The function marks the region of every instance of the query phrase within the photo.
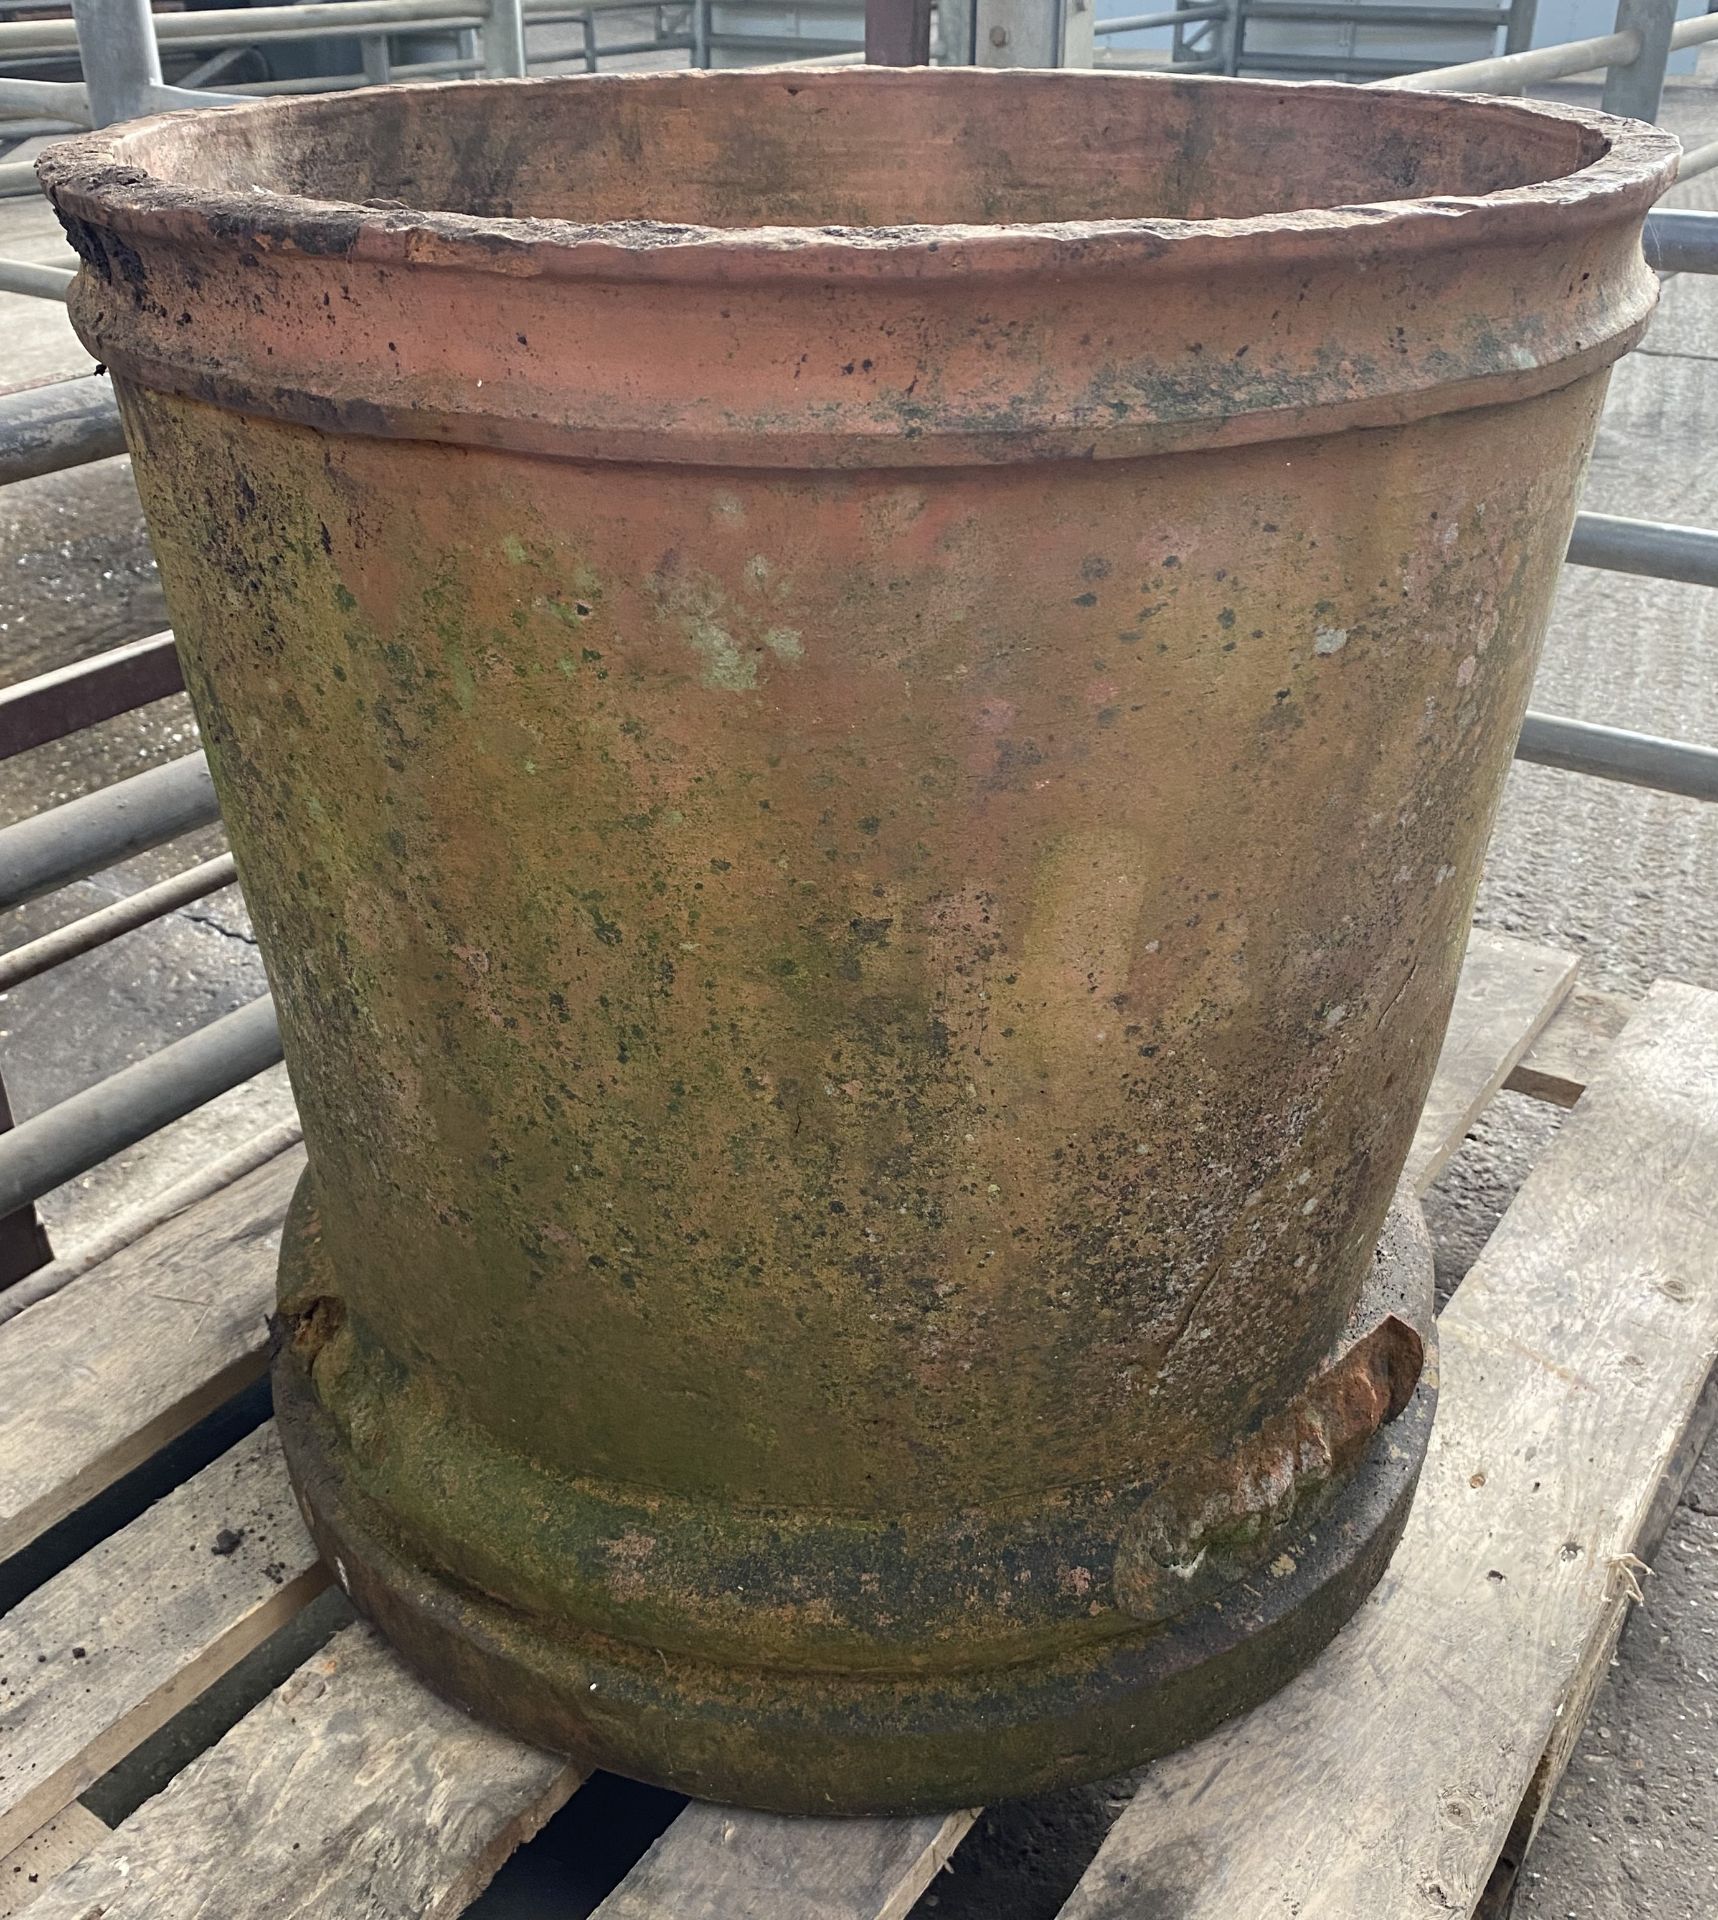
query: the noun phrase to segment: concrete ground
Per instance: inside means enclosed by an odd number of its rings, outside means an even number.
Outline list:
[[[1516,1912],[1542,1920],[1704,1920],[1718,1910],[1718,1456],[1698,1469],[1523,1879]],[[1580,951],[1590,983],[1638,992],[1663,975],[1718,989],[1718,809],[1520,766],[1512,774],[1481,897],[1481,922]],[[237,893],[229,891],[0,999],[0,1065],[16,1111],[28,1115],[263,991],[262,972]],[[0,490],[0,682],[11,682],[166,624],[127,464],[121,460]],[[1534,703],[1542,709],[1718,742],[1718,593],[1572,568],[1566,571]],[[1646,344],[1618,369],[1586,497],[1594,510],[1718,526],[1718,282],[1686,275],[1671,282]],[[1126,1795],[1118,1784],[990,1812],[915,1910],[925,1920],[1049,1920]],[[615,1873],[673,1813],[674,1800],[616,1787],[580,1794],[474,1909],[493,1920],[585,1913]],[[43,1210],[61,1247],[292,1110],[278,1069],[52,1197]],[[1476,1128],[1429,1203],[1445,1286],[1460,1279],[1558,1122],[1556,1112],[1506,1095]],[[181,698],[0,765],[0,823],[188,751],[195,731]],[[1,385],[71,374],[89,365],[57,308],[0,295]],[[212,833],[144,857],[12,916],[0,939],[7,947],[203,856],[219,839]],[[0,254],[55,261],[65,250],[40,202],[0,202]],[[1693,144],[1718,135],[1718,87],[1709,81],[1671,89],[1665,119]],[[1718,173],[1677,194],[1685,204],[1718,206]]]

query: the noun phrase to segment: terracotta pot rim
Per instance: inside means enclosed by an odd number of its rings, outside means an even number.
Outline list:
[[[240,248],[540,277],[719,282],[896,278],[932,280],[1042,273],[1094,275],[1158,266],[1256,271],[1263,260],[1286,257],[1312,261],[1336,250],[1371,258],[1546,238],[1548,216],[1562,231],[1611,224],[1656,201],[1674,177],[1681,143],[1656,126],[1564,104],[1344,84],[1102,72],[970,69],[960,83],[990,86],[1155,86],[1239,88],[1346,102],[1363,93],[1409,115],[1473,111],[1576,125],[1606,142],[1600,155],[1571,173],[1483,194],[1431,196],[1210,219],[1166,218],[863,227],[678,225],[646,220],[589,222],[374,206],[259,188],[246,193],[180,184],[134,163],[161,131],[188,119],[187,112],[158,115],[62,141],[41,156],[37,172],[57,211],[128,235],[217,251]],[[946,83],[952,69],[675,71],[448,83],[421,93],[580,86],[834,89]],[[339,95],[253,102],[219,110],[225,115],[279,118],[353,109],[386,89],[359,89]]]

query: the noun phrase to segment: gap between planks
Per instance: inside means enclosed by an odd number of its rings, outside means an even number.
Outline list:
[[[271,1424],[260,1429],[16,1605],[0,1622],[0,1855],[18,1845],[313,1599],[328,1580],[300,1517]]]
[[[367,1625],[345,1628],[157,1795],[54,1881],[28,1910],[27,1920],[332,1920],[451,1920],[482,1890],[501,1863],[563,1805],[582,1779],[576,1766],[490,1730],[428,1692]]]

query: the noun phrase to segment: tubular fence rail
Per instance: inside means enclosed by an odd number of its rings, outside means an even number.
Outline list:
[[[367,77],[402,80],[450,72],[525,73],[527,24],[582,22],[585,65],[599,62],[594,19],[627,0],[594,0],[582,7],[541,0],[370,0],[151,16],[146,0],[73,0],[74,20],[0,18],[0,57],[82,54],[83,83],[0,79],[0,112],[24,110],[61,123],[100,124],[164,106],[231,104],[235,94],[163,83],[159,46],[210,48],[311,35],[368,35]],[[30,1299],[77,1271],[76,1260],[55,1262],[33,1210],[36,1199],[278,1061],[281,1045],[267,995],[14,1127],[0,1084],[0,1289],[36,1274],[14,1297]],[[197,752],[0,830],[0,908],[17,906],[220,820],[206,761]],[[1655,119],[1671,52],[1718,38],[1718,15],[1676,22],[1674,0],[1620,0],[1612,34],[1388,78],[1375,85],[1513,94],[1528,86],[1602,70],[1607,109]],[[0,690],[0,760],[175,693],[183,686],[171,634],[163,632]],[[1515,752],[1521,760],[1703,800],[1718,800],[1718,748],[1530,711]],[[0,397],[0,485],[111,457],[125,448],[117,408],[106,380],[88,375]],[[0,956],[0,993],[235,882],[231,855],[217,856]],[[1718,531],[1580,513],[1566,558],[1572,564],[1718,588]],[[1238,3],[1256,17],[1329,21],[1376,13],[1346,0],[1195,0],[1096,24],[1098,37],[1172,26],[1182,70],[1233,69]],[[1718,272],[1718,213],[1658,211],[1647,222],[1647,256],[1662,272]],[[682,47],[699,67],[712,61],[711,0],[657,8],[658,35],[637,47]],[[387,35],[405,30],[468,36],[459,57],[389,68]],[[62,298],[69,272],[0,261],[0,289]],[[1521,12],[1473,7],[1471,24],[1491,23],[1520,39]],[[1683,179],[1718,163],[1718,138],[1686,156]],[[222,72],[218,57],[192,72],[206,80]],[[1424,8],[1444,25],[1463,10]],[[848,48],[814,43],[813,61]],[[0,165],[0,190],[21,170]]]

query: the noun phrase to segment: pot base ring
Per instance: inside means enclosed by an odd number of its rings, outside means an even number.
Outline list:
[[[386,1516],[342,1468],[343,1442],[289,1343],[276,1356],[273,1380],[277,1421],[301,1506],[319,1548],[353,1601],[440,1694],[526,1740],[598,1767],[701,1798],[791,1813],[885,1815],[982,1804],[1109,1777],[1191,1742],[1274,1692],[1312,1661],[1376,1586],[1404,1529],[1431,1431],[1437,1388],[1430,1247],[1415,1204],[1397,1200],[1378,1253],[1402,1299],[1425,1304],[1426,1365],[1409,1405],[1378,1434],[1359,1466],[1311,1522],[1284,1528],[1270,1567],[1166,1625],[1082,1648],[1063,1659],[943,1674],[855,1674],[708,1664],[533,1616],[414,1561]]]

